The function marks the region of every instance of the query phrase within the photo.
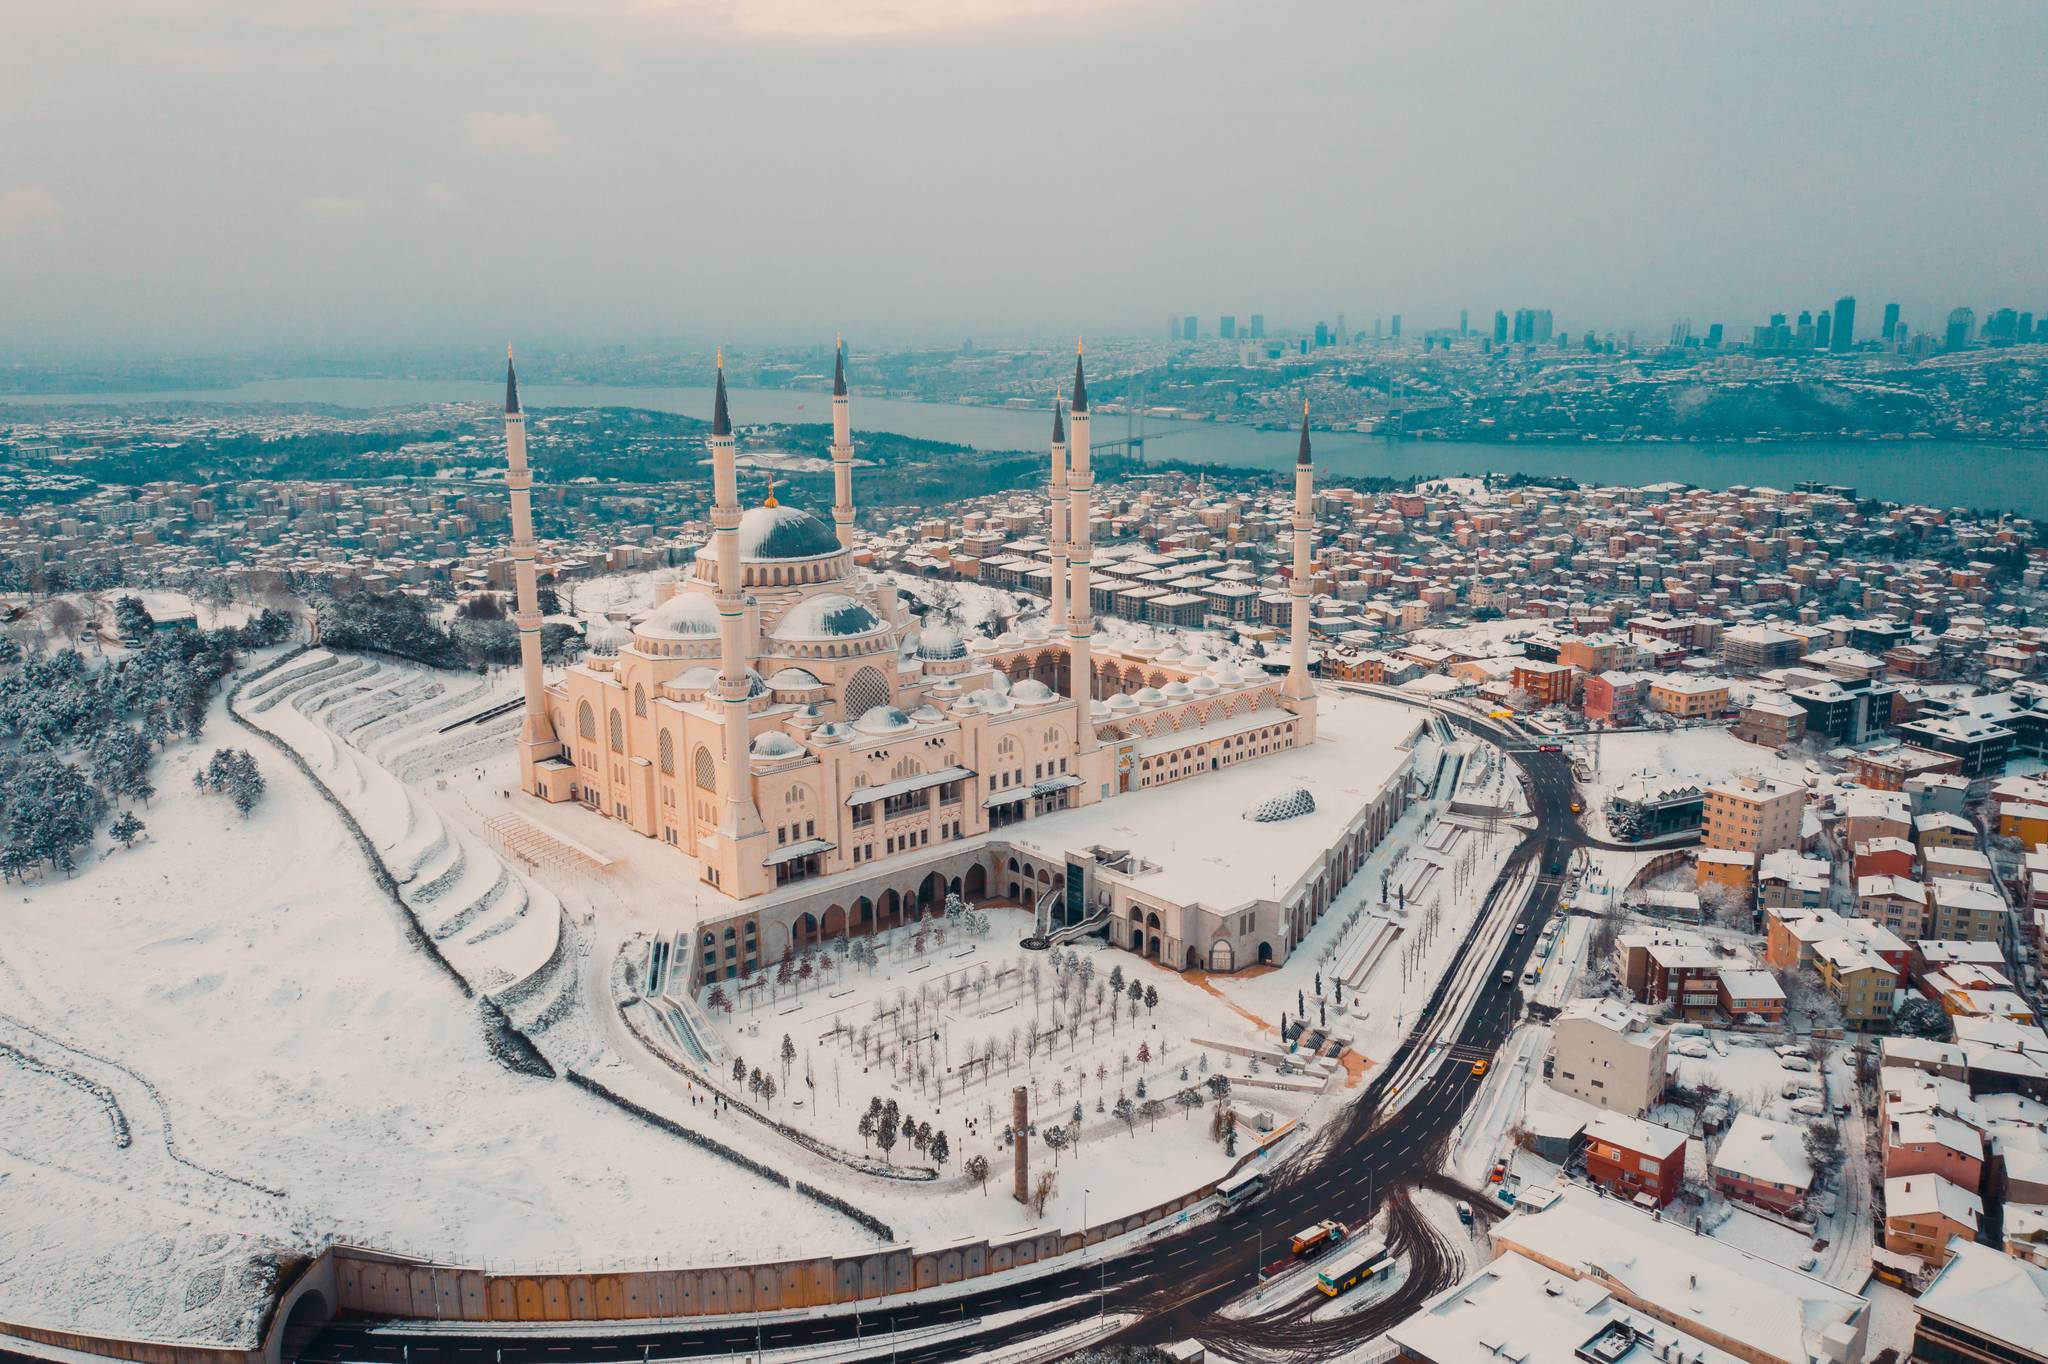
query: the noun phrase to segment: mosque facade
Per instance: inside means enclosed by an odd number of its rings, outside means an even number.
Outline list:
[[[1130,799],[1315,741],[1319,700],[1306,666],[1312,483],[1305,412],[1296,472],[1291,653],[1285,676],[1167,647],[1107,647],[1095,637],[1090,602],[1092,472],[1085,372],[1077,350],[1070,414],[1054,399],[1048,527],[1055,575],[1048,623],[991,640],[912,619],[892,584],[855,567],[851,429],[843,347],[835,358],[832,456],[835,492],[830,521],[774,499],[743,509],[738,498],[735,439],[721,363],[710,439],[714,486],[711,540],[619,642],[549,676],[543,672],[524,418],[509,354],[505,413],[524,711],[519,743],[522,788],[545,802],[573,803],[677,850],[678,876],[694,876],[707,914],[695,971],[700,982],[739,976],[820,940],[875,931],[939,910],[948,892],[1044,907],[1054,922],[1095,909],[1065,894],[1069,868],[1019,860],[1000,832],[1068,809]]]

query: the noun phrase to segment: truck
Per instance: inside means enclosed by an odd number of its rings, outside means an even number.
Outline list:
[[[1290,1244],[1291,1253],[1298,1259],[1309,1258],[1321,1254],[1343,1242],[1347,1234],[1345,1226],[1336,1220],[1327,1219],[1302,1229],[1293,1235]]]

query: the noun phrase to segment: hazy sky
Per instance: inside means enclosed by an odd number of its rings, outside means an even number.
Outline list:
[[[856,333],[870,342],[1157,331],[1168,312],[1264,312],[1275,326],[1403,312],[1412,328],[1519,305],[1553,307],[1561,324],[1665,329],[1677,315],[1744,328],[1765,313],[1859,295],[1866,319],[1892,297],[1923,327],[1954,303],[2048,307],[2048,4],[2012,2],[1596,4],[1101,0],[7,0],[0,4],[0,344],[19,352],[109,346],[139,352],[543,342],[628,344],[651,337],[775,342]]]

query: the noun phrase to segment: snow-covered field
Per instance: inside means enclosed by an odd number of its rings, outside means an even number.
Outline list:
[[[229,722],[217,707],[205,739],[160,758],[147,839],[62,878],[9,887],[0,905],[0,1318],[112,1334],[245,1344],[253,1341],[273,1258],[313,1250],[327,1237],[472,1264],[720,1262],[855,1249],[873,1242],[846,1220],[657,1131],[564,1084],[512,1074],[487,1050],[478,1007],[408,942],[397,911],[372,880],[359,849],[314,788],[276,753]],[[218,743],[252,748],[270,790],[246,821],[221,798],[196,794],[189,777]],[[751,1227],[742,1243],[709,1186],[745,1196]]]

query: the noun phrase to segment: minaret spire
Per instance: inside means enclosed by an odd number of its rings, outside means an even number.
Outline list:
[[[1295,490],[1292,529],[1292,568],[1290,584],[1290,659],[1283,695],[1297,715],[1297,744],[1305,744],[1314,740],[1316,693],[1307,670],[1310,608],[1311,540],[1313,533],[1313,478],[1307,401],[1305,397],[1295,471]]]
[[[850,406],[845,374],[843,336],[835,339],[835,358],[832,402],[833,442],[830,450],[834,477],[833,521],[840,548],[849,551],[853,548],[855,512],[852,491],[852,465],[853,449],[850,434]]]
[[[1051,594],[1053,631],[1066,629],[1069,615],[1068,593],[1070,492],[1067,475],[1067,451],[1061,397],[1056,387],[1050,455],[1051,460],[1049,494],[1049,533],[1052,567]]]
[[[1092,618],[1090,575],[1092,549],[1090,498],[1093,482],[1090,455],[1090,430],[1081,342],[1077,339],[1072,405],[1071,442],[1068,451],[1069,523],[1065,529],[1069,556],[1067,628],[1070,640],[1069,695],[1075,700],[1076,754],[1094,753],[1101,744],[1092,716],[1093,682],[1091,642]]]
[[[736,445],[729,413],[721,349],[718,354],[713,423],[709,440],[714,466],[714,504],[711,511],[716,553],[720,653],[716,695],[722,712],[724,740],[719,776],[722,811],[719,832],[725,839],[738,840],[763,830],[751,787],[749,699],[749,662],[744,637],[746,606],[738,534],[742,515],[737,488]]]
[[[559,752],[559,743],[546,705],[540,639],[542,619],[537,600],[537,581],[531,500],[532,476],[528,463],[525,424],[519,398],[511,344],[507,344],[505,426],[507,477],[512,533],[511,554],[515,583],[514,623],[518,633],[524,715],[521,736],[522,785],[525,790],[542,795],[535,765]]]

